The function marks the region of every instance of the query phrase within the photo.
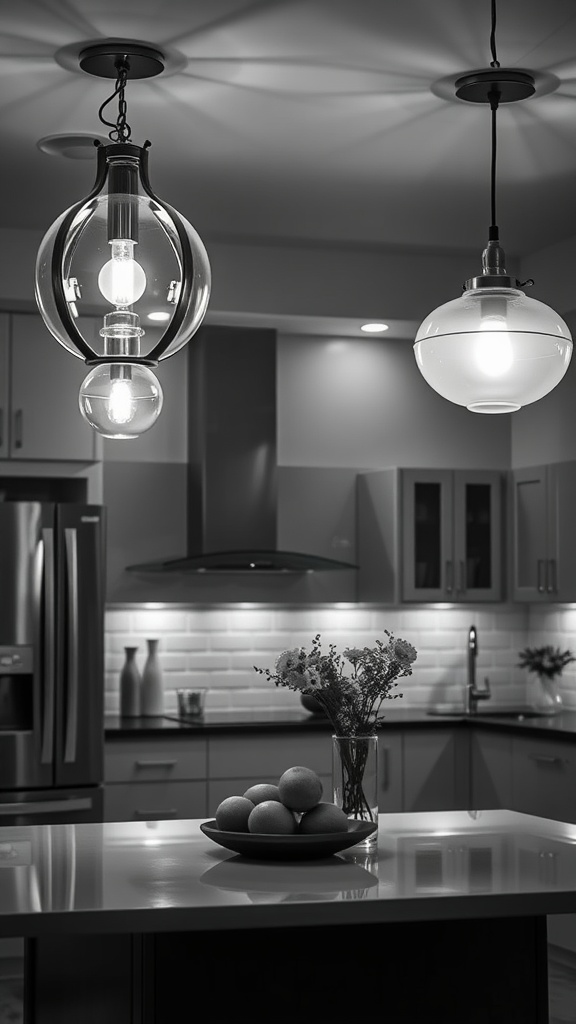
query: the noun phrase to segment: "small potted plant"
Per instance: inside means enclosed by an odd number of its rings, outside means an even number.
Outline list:
[[[544,715],[556,714],[562,710],[562,698],[557,685],[557,678],[560,677],[566,665],[576,660],[570,650],[561,651],[559,647],[555,648],[551,645],[544,645],[540,647],[527,647],[520,651],[518,666],[526,669],[536,677],[532,703],[536,711]]]

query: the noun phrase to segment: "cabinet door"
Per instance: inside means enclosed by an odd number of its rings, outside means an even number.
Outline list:
[[[288,768],[298,765],[306,766],[321,775],[332,775],[332,746],[331,733],[327,730],[302,735],[282,734],[227,736],[214,736],[209,738],[209,777],[211,781],[217,779],[249,781],[248,785],[260,782],[277,783],[278,779]]]
[[[548,485],[547,470],[545,466],[516,469],[512,474],[512,595],[514,600],[534,602],[549,600],[546,590],[546,570],[548,555]]]
[[[83,361],[66,352],[50,334],[40,316],[31,314],[16,314],[12,316],[11,371],[11,457],[21,459],[35,459],[92,461],[96,456],[96,433],[82,418],[78,405],[78,391],[88,371]]]
[[[576,545],[574,527],[574,510],[576,506],[576,462],[572,461],[548,465],[547,470],[548,485],[547,528],[548,541],[545,579],[546,593],[549,600],[563,602],[576,600]]]
[[[206,780],[178,781],[142,783],[122,783],[105,785],[105,821],[157,820],[201,818],[206,816],[207,800],[206,796],[207,786]]]
[[[403,811],[403,735],[399,730],[388,731],[383,726],[378,733],[378,773],[379,777],[378,792],[378,813],[397,813]]]
[[[576,787],[576,745],[540,737],[529,738],[513,736],[513,766],[512,771],[513,809],[537,816],[576,823],[576,802],[574,798]]]
[[[407,601],[451,601],[455,599],[455,573],[453,543],[453,484],[452,471],[402,470],[402,600]]]
[[[454,573],[456,598],[461,601],[496,601],[502,598],[502,475],[494,471],[454,471]]]
[[[9,318],[7,314],[0,314],[0,458],[4,459],[8,457],[9,451],[9,440],[8,436],[9,426]]]
[[[484,732],[476,727],[471,737],[471,808],[476,809],[509,809],[513,807],[512,784],[512,734],[492,731]]]
[[[404,736],[403,772],[404,792],[403,810],[407,812],[442,810],[467,809],[469,805],[469,738],[467,730],[433,729],[428,726],[424,728],[406,729]]]

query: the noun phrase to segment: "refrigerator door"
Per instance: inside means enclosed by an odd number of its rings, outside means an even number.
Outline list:
[[[103,814],[103,785],[72,790],[0,791],[0,847],[5,840],[1,828],[43,824],[70,824],[101,821]]]
[[[59,504],[56,511],[57,557],[57,657],[55,786],[87,786],[101,783],[103,776],[104,730],[103,726],[105,550],[105,511],[104,507]]]
[[[54,574],[55,560],[53,529],[54,506],[33,502],[0,502],[0,778],[2,787],[8,789],[50,786],[54,783],[54,726],[55,704],[54,636],[55,604]]]

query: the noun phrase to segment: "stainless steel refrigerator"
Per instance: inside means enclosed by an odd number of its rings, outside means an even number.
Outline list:
[[[105,553],[105,510],[102,506],[28,501],[0,502],[0,826],[102,820],[103,800],[103,676]]]

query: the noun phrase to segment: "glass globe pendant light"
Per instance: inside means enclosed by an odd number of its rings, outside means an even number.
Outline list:
[[[188,342],[204,320],[210,295],[211,275],[207,253],[195,229],[181,214],[153,194],[148,177],[148,141],[141,147],[130,142],[131,130],[126,118],[125,85],[129,78],[152,78],[164,69],[162,54],[153,48],[128,42],[91,45],[80,52],[79,63],[83,71],[104,78],[116,78],[114,91],[98,110],[101,122],[110,127],[110,144],[97,143],[97,180],[88,196],[61,214],[44,235],[36,260],[35,291],[37,305],[50,332],[69,352],[85,361],[90,370],[80,389],[79,405],[82,415],[93,428],[107,438],[136,438],[155,424],[164,402],[160,383],[152,371],[158,362],[174,354]],[[103,109],[117,97],[119,114],[115,123],[105,120]],[[140,326],[152,312],[163,329]],[[102,326],[94,330],[94,316]]]
[[[417,366],[428,384],[447,400],[478,413],[511,413],[542,398],[556,387],[567,371],[573,348],[571,334],[564,320],[546,304],[525,296],[521,283],[507,276],[504,252],[499,243],[499,232],[496,222],[496,114],[500,103],[526,99],[535,92],[534,78],[528,72],[501,68],[496,56],[495,39],[496,10],[492,0],[491,69],[462,76],[455,83],[457,97],[470,102],[489,103],[491,111],[492,139],[491,174],[491,221],[487,246],[483,253],[481,274],[465,282],[462,296],[439,307],[427,316],[418,329],[414,345]]]

